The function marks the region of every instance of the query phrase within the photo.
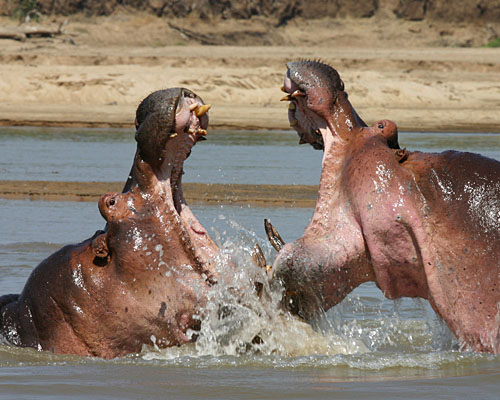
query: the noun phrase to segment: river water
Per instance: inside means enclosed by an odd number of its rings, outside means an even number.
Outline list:
[[[500,387],[500,356],[457,351],[455,338],[432,311],[426,301],[413,299],[387,300],[373,284],[365,284],[356,290],[343,302],[315,322],[315,329],[280,313],[273,302],[264,305],[249,295],[239,302],[230,298],[224,290],[213,294],[213,304],[226,304],[232,311],[229,318],[221,322],[208,312],[197,344],[159,351],[151,342],[141,353],[114,360],[105,360],[59,355],[0,345],[0,399],[83,398],[281,399],[368,398],[454,399],[458,398],[497,399]],[[0,132],[0,179],[96,181],[125,181],[135,148],[132,132],[124,130],[89,130],[2,128]],[[190,182],[308,184],[318,184],[321,153],[305,146],[296,146],[297,136],[290,132],[211,132],[208,141],[196,146],[187,162],[184,180]],[[83,240],[105,224],[94,203],[0,200],[0,294],[20,292],[34,265],[63,245]],[[257,241],[262,247],[270,263],[275,253],[264,239],[263,218],[270,218],[287,242],[301,235],[312,215],[313,209],[235,207],[222,205],[193,207],[195,213],[224,251],[236,255],[242,272],[227,278],[230,284],[244,285],[255,272],[248,253]],[[401,145],[411,150],[440,151],[449,148],[478,152],[500,160],[500,134],[448,134],[401,133]],[[256,334],[264,338],[265,345],[253,346],[248,344]]]

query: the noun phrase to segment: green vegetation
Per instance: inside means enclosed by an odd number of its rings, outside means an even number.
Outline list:
[[[17,6],[13,12],[13,17],[17,18],[21,21],[27,21],[31,20],[38,21],[40,20],[40,14],[37,10],[37,0],[17,0]]]
[[[495,48],[500,47],[500,37],[497,37],[486,44],[486,47]]]

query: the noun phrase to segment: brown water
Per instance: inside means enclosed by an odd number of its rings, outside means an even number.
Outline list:
[[[141,353],[111,361],[53,354],[0,345],[0,399],[83,398],[266,399],[366,398],[453,399],[458,398],[497,399],[500,387],[500,357],[456,350],[456,340],[431,310],[426,301],[406,299],[390,301],[372,284],[365,284],[356,290],[343,302],[314,323],[314,329],[282,314],[276,306],[276,299],[264,304],[252,296],[250,289],[243,300],[237,301],[224,290],[215,291],[197,343],[179,348],[160,350],[155,348],[154,339]],[[95,204],[88,203],[12,201],[0,199],[0,294],[19,292],[32,269],[41,260],[64,244],[82,240],[104,225]],[[263,238],[262,218],[269,217],[288,242],[301,235],[312,214],[312,209],[260,209],[221,206],[195,207],[195,212],[223,249],[238,259],[242,271],[234,276],[225,276],[224,284],[247,288],[256,272],[249,255],[254,243],[259,241],[270,261],[275,254]],[[465,139],[467,150],[492,153],[499,160],[500,135],[477,136],[477,144],[467,136],[445,134],[444,142],[434,143],[436,136],[431,134],[422,147],[461,147]],[[290,169],[304,168],[308,160],[288,159],[290,147],[273,145],[275,159]],[[256,138],[242,133],[242,143],[230,146],[241,146],[239,156],[251,158]],[[33,145],[32,160],[43,165],[41,145],[30,135]],[[128,160],[122,167],[102,166],[125,178],[131,157],[121,155]],[[78,159],[86,145],[81,140],[67,150]],[[231,311],[223,321],[214,315],[222,303]],[[263,345],[250,345],[256,333],[265,339]],[[408,141],[421,141],[425,136],[408,135]],[[251,170],[236,176],[252,178]],[[68,169],[84,175],[74,164]],[[23,179],[35,179],[28,170]],[[217,144],[219,151],[230,144]],[[244,139],[254,144],[245,146]],[[319,158],[320,152],[310,153]],[[284,178],[280,183],[291,183]]]

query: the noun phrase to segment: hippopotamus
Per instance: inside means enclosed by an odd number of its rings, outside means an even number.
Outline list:
[[[153,341],[159,347],[175,346],[191,341],[192,337],[186,332],[199,326],[198,311],[206,300],[206,293],[217,279],[214,260],[218,252],[217,247],[187,206],[182,193],[181,180],[183,164],[194,144],[205,136],[208,123],[208,108],[198,96],[188,89],[176,88],[154,92],[143,100],[136,112],[136,132],[137,148],[132,168],[123,193],[109,193],[102,196],[97,205],[106,222],[106,227],[80,243],[65,246],[40,263],[30,275],[21,294],[0,296],[0,333],[10,344],[61,353],[111,358],[141,351],[142,345]]]
[[[462,349],[500,353],[500,162],[473,153],[449,151],[437,154],[401,149],[397,137],[397,125],[385,119],[368,127],[352,106],[338,72],[330,66],[320,62],[303,60],[288,63],[283,88],[287,95],[282,100],[289,101],[289,121],[298,133],[301,142],[323,150],[321,181],[314,214],[302,237],[286,245],[272,226],[267,225],[267,232],[278,251],[271,270],[272,280],[284,286],[284,304],[304,318],[311,318],[320,310],[326,310],[342,301],[354,288],[373,280],[387,298],[414,297],[427,299],[434,310],[447,324],[458,339]]]

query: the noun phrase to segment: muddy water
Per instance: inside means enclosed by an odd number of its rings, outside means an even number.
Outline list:
[[[273,398],[279,399],[354,398],[386,399],[403,397],[416,399],[449,398],[497,399],[500,386],[500,357],[457,351],[455,339],[424,301],[405,299],[390,302],[373,284],[365,284],[354,292],[340,305],[315,322],[315,329],[280,314],[272,301],[263,305],[250,295],[240,302],[227,296],[226,290],[213,294],[213,305],[224,304],[232,311],[223,322],[207,314],[198,343],[180,348],[156,350],[153,342],[139,354],[111,361],[57,355],[0,345],[0,399],[65,398],[115,398],[250,399]],[[19,292],[32,269],[38,262],[64,244],[82,240],[104,225],[95,203],[9,201],[0,199],[0,293]],[[67,154],[66,164],[57,175],[68,173],[67,180],[91,180],[100,174],[88,176],[75,163],[88,160],[84,153],[91,149],[98,154],[109,154],[113,167],[101,160],[100,168],[122,180],[128,171],[131,142],[120,132],[113,132],[112,146],[123,144],[123,152],[115,157],[115,151],[104,152],[111,142],[100,133],[87,132],[74,141],[59,132],[46,132],[39,141],[33,134],[5,135],[0,132],[2,143],[2,179],[54,179],[40,172],[46,160],[43,152],[56,148]],[[224,250],[240,260],[241,273],[225,277],[228,285],[238,284],[243,288],[256,273],[249,259],[249,252],[255,242],[260,242],[269,261],[275,255],[264,239],[262,217],[270,218],[288,242],[300,236],[312,214],[312,209],[260,209],[221,206],[195,207],[195,212]],[[403,146],[435,150],[450,147],[485,153],[500,160],[500,136],[482,135],[469,138],[470,135],[408,135]],[[259,151],[266,146],[260,133],[237,133],[230,144],[225,136],[217,133],[213,138],[212,150],[219,162],[227,153],[239,151],[239,157],[266,159]],[[314,159],[321,154],[305,148],[294,154],[300,158],[292,160],[289,156],[294,147],[284,143],[273,146],[271,165],[291,171],[317,169],[303,154],[311,153]],[[4,152],[4,144],[19,141],[30,142],[30,155],[24,162],[38,165],[20,177],[10,177],[14,168],[4,160],[17,150],[19,144],[10,146],[8,154]],[[217,181],[220,171],[208,171],[195,161],[203,156],[207,147],[194,148],[190,162],[198,166],[186,172],[186,179],[198,181],[189,174],[197,173]],[[221,170],[247,183],[258,183],[261,178],[249,171],[234,173],[222,163]],[[285,132],[274,140],[295,143],[295,137]],[[256,346],[249,343],[256,333],[264,338],[264,345]],[[277,183],[292,183],[287,176]],[[102,180],[113,180],[104,175]]]

